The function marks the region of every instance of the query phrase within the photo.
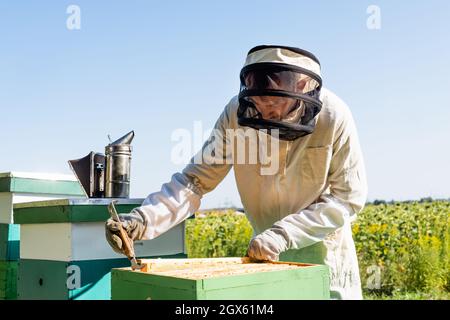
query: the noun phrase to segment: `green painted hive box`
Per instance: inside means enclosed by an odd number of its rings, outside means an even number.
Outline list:
[[[58,198],[74,197],[81,198],[85,197],[80,184],[73,175],[52,174],[44,173],[5,172],[0,174],[0,299],[15,299],[17,295],[17,284],[18,260],[20,256],[20,226],[14,223],[13,214],[13,206],[16,204],[39,200],[60,199]]]
[[[21,203],[40,200],[47,200],[71,197],[84,198],[85,196],[80,184],[76,179],[74,175],[39,173],[9,172],[0,173],[0,223],[9,224],[14,223],[13,218],[13,205],[17,203]]]
[[[119,259],[86,260],[80,261],[57,261],[26,259],[21,259],[18,269],[17,299],[22,300],[111,300],[111,269],[130,266],[130,261],[124,257]],[[182,253],[178,255],[170,255],[166,257],[175,258],[179,257],[186,258],[185,254]]]
[[[254,263],[247,258],[212,258],[208,259],[165,259],[143,260],[145,267],[140,271],[133,271],[129,268],[113,269],[111,277],[111,294],[113,300],[231,300],[243,300],[247,299],[264,300],[270,300],[329,299],[329,272],[327,266],[286,262]]]
[[[109,217],[107,206],[113,199],[59,199],[53,200],[24,203],[14,205],[14,219],[20,226],[20,262],[18,274],[18,299],[55,299],[59,300],[70,299],[99,299],[103,300],[111,298],[111,269],[130,266],[130,262],[122,255],[114,252],[107,242],[105,236],[105,222]],[[135,251],[138,257],[158,257],[185,258],[185,223],[183,222],[153,240],[134,241]],[[119,201],[116,206],[119,213],[128,213],[134,208],[140,206],[145,199],[115,199]]]
[[[58,200],[41,201],[17,204],[14,207],[14,213],[15,221],[20,224],[20,259],[26,259],[60,261],[68,262],[73,261],[123,259],[124,256],[113,251],[105,237],[105,222],[110,217],[107,206],[112,199],[62,199]],[[185,253],[185,223],[182,222],[158,237],[151,240],[135,241],[134,246],[137,257],[147,257],[164,256]],[[119,213],[128,213],[134,208],[141,205],[144,199],[115,199],[119,201],[116,206]]]
[[[0,300],[15,300],[17,296],[17,283],[18,261],[0,261]]]

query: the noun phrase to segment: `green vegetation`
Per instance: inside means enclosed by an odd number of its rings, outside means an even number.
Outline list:
[[[368,204],[352,227],[360,265],[361,278],[366,299],[450,299],[450,201],[422,201],[420,202],[403,202]],[[211,257],[244,256],[252,234],[251,226],[244,215],[234,214],[234,210],[203,212],[204,217],[188,221],[186,243],[189,257]]]
[[[187,222],[186,233],[186,245],[189,258],[215,257],[237,257],[246,255],[247,247],[253,232],[252,228],[244,214],[234,214],[233,210],[225,211],[212,211],[206,214],[204,218],[191,219]]]
[[[381,283],[379,288],[369,291],[370,296],[381,297],[391,296],[399,298],[403,295],[411,297],[437,298],[450,297],[450,201],[436,201],[434,202],[417,202],[371,205],[367,206],[360,215],[353,227],[353,232],[359,259],[362,283],[367,284],[370,276],[374,275],[370,266],[380,267]]]

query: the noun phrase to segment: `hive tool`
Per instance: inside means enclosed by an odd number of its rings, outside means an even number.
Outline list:
[[[128,235],[121,222],[119,216],[115,207],[115,203],[117,203],[117,200],[112,200],[108,206],[108,210],[111,217],[114,221],[119,222],[119,232],[118,236],[119,236],[122,242],[122,247],[124,253],[130,261],[132,270],[139,270],[143,268],[140,260],[136,259],[133,242]]]

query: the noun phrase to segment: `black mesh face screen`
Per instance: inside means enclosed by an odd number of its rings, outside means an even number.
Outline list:
[[[284,70],[284,71],[268,71],[261,69],[257,70],[250,71],[243,75],[244,82],[243,87],[252,90],[261,90],[270,89],[272,90],[295,91],[295,83],[297,78],[297,74],[293,72]]]
[[[291,141],[310,134],[314,131],[315,123],[315,119],[314,114],[318,114],[320,111],[320,106],[312,106],[308,104],[305,104],[305,114],[299,123],[286,123],[281,121],[266,119],[262,118],[261,114],[246,100],[241,100],[238,109],[238,125],[251,127],[257,130],[267,130],[267,134],[276,135],[279,139]]]
[[[322,102],[319,100],[322,82],[321,77],[310,71],[299,67],[277,63],[258,63],[244,67],[240,74],[241,84],[239,97],[238,120],[240,125],[247,126],[257,129],[278,130],[279,138],[285,140],[294,140],[313,132],[315,124],[314,119],[321,110]],[[275,120],[271,118],[264,118],[259,109],[282,108],[289,111],[285,118]],[[295,117],[297,111],[298,116],[302,112],[302,117]]]

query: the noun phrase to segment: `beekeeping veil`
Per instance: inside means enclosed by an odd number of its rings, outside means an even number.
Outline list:
[[[315,126],[315,118],[321,109],[322,103],[319,99],[322,82],[320,74],[320,62],[314,55],[302,49],[284,46],[265,45],[252,48],[248,53],[245,64],[240,73],[240,80],[241,84],[239,96],[238,121],[239,125],[251,127],[255,129],[266,129],[270,135],[273,129],[278,129],[279,138],[283,140],[293,140],[312,133]],[[256,99],[289,101],[291,106],[287,115],[280,120],[268,119],[263,119],[262,115],[257,109],[255,103]]]

